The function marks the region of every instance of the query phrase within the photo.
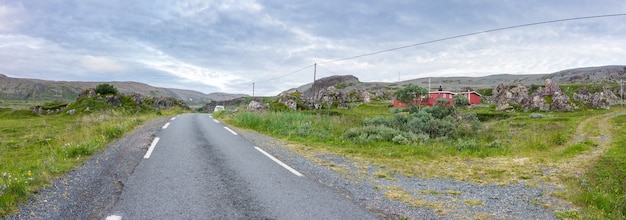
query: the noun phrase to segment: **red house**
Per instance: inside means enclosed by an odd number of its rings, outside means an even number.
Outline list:
[[[426,97],[418,97],[419,99],[413,103],[416,105],[420,105],[435,106],[437,102],[438,99],[443,98],[447,99],[449,102],[448,106],[453,106],[454,102],[453,98],[455,94],[455,93],[448,91],[434,91],[428,93],[430,94]],[[408,105],[405,103],[400,102],[394,98],[393,102],[393,106],[396,107],[405,107]]]
[[[480,104],[481,102],[481,96],[483,96],[475,91],[467,91],[469,92],[464,92],[458,93],[458,94],[463,96],[469,99],[469,105]]]
[[[474,91],[463,92],[459,93],[455,93],[448,91],[434,91],[429,93],[428,97],[422,97],[413,103],[416,105],[422,105],[422,106],[426,105],[431,107],[436,105],[438,99],[443,98],[447,99],[449,102],[448,106],[454,106],[454,95],[461,95],[469,99],[469,105],[480,104],[482,95]],[[394,99],[393,104],[394,107],[407,107],[406,103],[399,102],[398,100]]]

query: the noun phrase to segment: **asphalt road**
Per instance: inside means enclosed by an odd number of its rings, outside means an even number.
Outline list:
[[[155,141],[126,183],[120,198],[110,212],[108,219],[376,219],[379,217],[344,196],[293,169],[247,141],[218,121],[205,114],[185,114],[171,119],[156,135]]]

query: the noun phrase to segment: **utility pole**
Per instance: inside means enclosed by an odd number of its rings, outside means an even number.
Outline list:
[[[316,68],[317,64],[315,62],[314,65],[314,77],[312,86],[313,92],[314,102],[318,101],[317,100],[317,95],[315,86],[316,78]]]
[[[252,94],[252,98],[254,98],[255,94],[255,82],[253,82],[252,85],[253,86],[252,91],[253,89]]]

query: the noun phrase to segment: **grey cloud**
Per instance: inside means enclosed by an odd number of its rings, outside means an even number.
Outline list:
[[[312,78],[312,69],[269,81],[277,77],[317,62],[321,62],[468,33],[519,24],[572,17],[598,14],[617,13],[626,10],[626,3],[620,0],[612,0],[599,4],[587,1],[464,1],[454,0],[432,1],[277,1],[273,0],[211,1],[128,1],[118,0],[104,1],[60,0],[0,1],[0,19],[3,6],[16,10],[19,22],[8,26],[0,21],[0,39],[14,39],[11,45],[0,43],[0,62],[8,64],[0,67],[0,72],[24,76],[43,76],[89,80],[96,79],[132,80],[168,87],[193,88],[205,92],[230,92],[251,91],[252,82],[267,81],[258,85],[256,94],[273,95],[280,91],[310,82]],[[485,74],[509,72],[524,73],[539,73],[575,65],[624,64],[623,52],[611,48],[626,48],[621,38],[626,34],[626,25],[622,17],[551,24],[478,35],[404,49],[378,55],[322,65],[320,77],[333,74],[353,74],[365,81],[397,81],[398,72],[407,77],[458,74]]]

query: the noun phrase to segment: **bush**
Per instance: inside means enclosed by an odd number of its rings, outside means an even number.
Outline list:
[[[395,129],[383,126],[365,126],[363,127],[352,128],[346,131],[342,137],[346,139],[350,139],[354,141],[353,142],[361,144],[369,143],[377,141],[382,141],[393,142],[400,141],[404,142],[406,140],[407,141],[413,137]],[[398,136],[403,136],[404,139],[397,137]],[[393,140],[396,139],[396,141]]]
[[[451,103],[450,102],[448,99],[444,98],[440,98],[436,100],[436,106],[442,106],[440,107],[447,106]]]
[[[427,128],[426,127],[427,132],[431,138],[442,137],[455,137],[457,133],[457,129],[458,125],[456,121],[451,117],[447,117],[443,119],[436,119],[432,120],[428,123]]]
[[[392,140],[392,142],[399,144],[407,145],[411,143],[411,141],[405,137],[399,134],[395,136]]]
[[[431,114],[425,111],[420,111],[422,112],[415,113],[410,115],[411,117],[410,121],[407,124],[407,130],[410,132],[417,134],[427,134],[428,136],[428,126],[429,124],[434,118]]]
[[[473,139],[465,140],[460,139],[457,141],[456,148],[456,149],[460,151],[465,150],[476,150],[478,149],[478,145],[477,144]]]
[[[366,118],[363,123],[364,123],[365,126],[380,126],[393,127],[393,122],[389,121],[387,118],[380,116],[378,116],[374,118]]]
[[[450,107],[435,106],[433,107],[426,107],[422,109],[422,110],[427,112],[431,114],[434,118],[441,119],[445,118],[447,116],[455,113],[456,112],[454,108]]]
[[[269,108],[270,106],[270,110],[274,112],[283,112],[288,111],[290,110],[288,106],[283,103],[279,102],[271,102]]]
[[[501,148],[503,145],[501,141],[497,140],[494,141],[490,143],[485,147],[489,148]]]
[[[313,130],[313,128],[312,123],[307,121],[308,122],[304,122],[300,123],[296,126],[295,133],[297,135],[303,137],[305,137],[311,134]]]
[[[528,116],[531,118],[546,118],[547,116],[543,114],[537,113],[533,113]]]
[[[103,95],[113,94],[117,94],[118,92],[118,90],[112,85],[108,84],[104,83],[106,84],[100,84],[96,86],[95,91],[97,93]]]
[[[469,99],[467,97],[460,95],[455,95],[453,99],[454,101],[454,105],[458,107],[465,107],[469,105]]]
[[[364,127],[351,129],[344,133],[344,138],[355,138],[357,142],[368,142],[372,140],[385,141],[401,144],[418,142],[422,139],[426,140],[430,138],[455,138],[461,135],[470,135],[474,134],[481,129],[482,125],[475,112],[461,113],[457,112],[454,107],[446,107],[437,106],[433,107],[427,107],[420,109],[414,108],[410,109],[411,114],[407,115],[403,114],[397,114],[392,118],[387,118],[380,116],[363,120]],[[382,131],[396,132],[389,134]],[[380,129],[377,132],[374,128]]]
[[[104,137],[108,139],[115,139],[120,137],[123,135],[124,131],[120,126],[113,126],[105,128],[105,129],[103,133]]]

